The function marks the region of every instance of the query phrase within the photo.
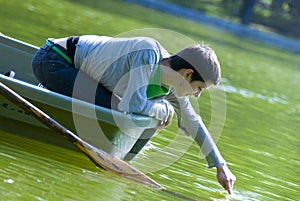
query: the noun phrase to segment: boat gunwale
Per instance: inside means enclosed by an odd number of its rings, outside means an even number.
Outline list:
[[[22,96],[27,99],[28,99],[48,105],[52,107],[57,108],[62,110],[66,110],[72,113],[75,112],[76,115],[81,115],[90,118],[92,117],[83,112],[77,111],[76,112],[71,109],[74,104],[80,107],[85,108],[88,110],[94,110],[98,121],[109,123],[109,124],[118,126],[113,119],[118,118],[118,122],[123,121],[122,128],[134,128],[141,129],[154,128],[160,123],[156,119],[146,116],[139,115],[133,114],[126,114],[122,112],[106,108],[73,98],[42,88],[34,85],[14,78],[10,78],[0,74],[0,81],[7,85],[18,92]],[[57,101],[54,102],[46,101],[52,98]],[[18,88],[23,88],[23,91],[18,91]],[[109,119],[102,117],[112,117]]]
[[[18,50],[30,54],[34,54],[39,48],[36,46],[30,44],[8,36],[4,35],[0,33],[0,42],[3,46],[3,44],[9,47],[13,47],[14,44],[18,44]]]

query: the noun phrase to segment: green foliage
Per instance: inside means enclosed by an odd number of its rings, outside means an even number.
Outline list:
[[[262,28],[266,30],[271,28],[271,30],[287,36],[300,38],[300,32],[298,27],[300,26],[300,4],[298,0],[257,0],[253,10],[251,24],[257,24]],[[224,18],[236,22],[240,22],[240,17],[242,14],[243,6],[246,1],[240,0],[214,0],[210,1],[196,0],[187,1],[175,0],[165,0],[172,3],[173,3],[191,8],[205,13],[209,15]]]

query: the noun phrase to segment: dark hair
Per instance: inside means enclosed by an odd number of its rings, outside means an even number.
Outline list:
[[[170,59],[170,64],[172,69],[176,71],[179,71],[181,69],[192,69],[193,71],[192,78],[191,76],[191,81],[200,81],[204,82],[204,80],[199,73],[192,65],[182,58],[180,56],[176,55],[172,55],[169,59]]]

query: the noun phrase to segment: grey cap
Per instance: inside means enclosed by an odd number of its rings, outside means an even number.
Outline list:
[[[198,72],[204,80],[205,82],[209,82],[210,81],[215,85],[217,85],[221,80],[221,71],[219,62],[215,53],[209,46],[203,43],[202,44],[194,45],[188,47],[184,49],[177,53],[175,54],[177,55],[193,66]]]

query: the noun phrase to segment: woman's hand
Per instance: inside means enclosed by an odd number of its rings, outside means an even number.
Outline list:
[[[233,186],[236,180],[236,178],[231,172],[225,163],[224,165],[218,166],[217,169],[217,178],[219,182],[223,187],[224,189],[228,191],[229,194],[232,194],[233,188]]]

